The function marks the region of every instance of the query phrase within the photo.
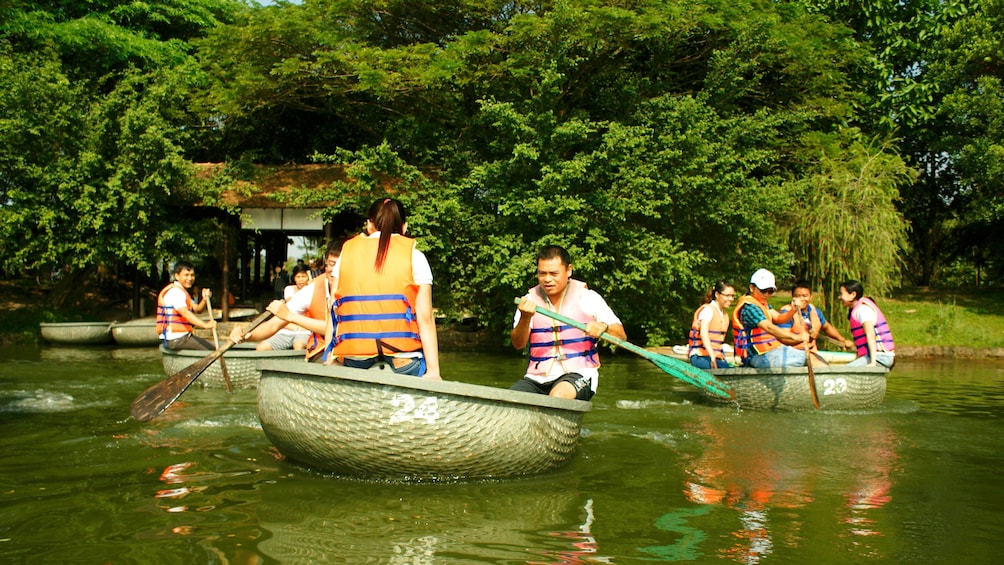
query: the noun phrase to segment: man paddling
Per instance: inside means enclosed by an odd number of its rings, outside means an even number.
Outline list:
[[[599,337],[604,333],[626,341],[626,333],[621,322],[598,293],[587,288],[585,283],[571,278],[572,270],[570,256],[564,248],[556,246],[546,246],[537,255],[537,286],[533,287],[521,301],[515,314],[511,340],[514,348],[522,349],[529,344],[529,363],[525,376],[510,387],[511,389],[571,399],[588,400],[593,396],[597,387],[599,360],[596,344]],[[546,308],[586,324],[586,332],[536,313],[536,307]]]
[[[195,315],[204,311],[212,294],[209,288],[202,289],[200,302],[194,306],[190,292],[195,280],[194,266],[189,262],[179,259],[173,269],[173,282],[167,286],[159,293],[157,301],[156,329],[166,348],[172,350],[191,349],[214,350],[214,345],[208,341],[192,334],[193,327],[212,329],[216,327],[216,322],[212,319],[205,321]]]
[[[790,345],[799,343],[808,344],[809,333],[798,335],[777,325],[789,321],[794,317],[796,310],[801,310],[804,306],[802,299],[793,299],[793,304],[796,308],[783,313],[773,310],[767,300],[776,290],[775,276],[768,269],[759,269],[750,277],[749,294],[742,296],[733,311],[732,320],[736,344],[734,349],[746,365],[758,368],[781,367],[800,367],[806,364],[805,349],[798,349]]]
[[[786,322],[777,323],[778,326],[789,330],[798,335],[806,330],[809,334],[809,347],[811,351],[818,351],[817,340],[820,333],[844,347],[849,347],[853,346],[853,341],[845,338],[826,318],[821,310],[812,304],[812,291],[807,281],[797,281],[792,290],[792,299],[803,302],[804,306],[799,312],[803,318],[801,328],[794,326],[794,318]],[[791,305],[784,305],[779,312],[783,314],[795,307]],[[795,347],[801,348],[801,344],[796,344]],[[825,362],[817,356],[821,363]]]

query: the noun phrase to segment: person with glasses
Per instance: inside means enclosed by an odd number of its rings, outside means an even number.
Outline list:
[[[706,369],[712,369],[712,359],[714,359],[714,368],[727,368],[731,365],[726,361],[723,348],[730,320],[724,310],[730,307],[735,296],[735,288],[723,280],[718,280],[706,293],[700,307],[695,311],[689,336],[689,346],[688,355],[691,364],[697,368]]]
[[[818,350],[817,339],[821,333],[843,347],[849,348],[853,345],[852,341],[844,338],[840,333],[826,318],[821,310],[812,304],[812,293],[808,282],[800,280],[796,282],[792,289],[792,299],[802,301],[805,305],[799,312],[802,318],[802,324],[797,328],[794,318],[786,322],[778,323],[778,326],[789,330],[796,334],[801,334],[803,330],[809,333],[809,349],[814,352]],[[779,310],[782,314],[795,307],[791,305],[785,305]],[[817,355],[815,359],[821,364],[826,364],[824,360]],[[801,343],[794,346],[798,348],[802,347]]]
[[[799,343],[808,344],[809,333],[798,335],[777,325],[789,321],[804,307],[803,301],[793,299],[792,304],[797,307],[782,314],[771,307],[768,303],[768,299],[776,290],[775,276],[768,269],[759,269],[751,276],[748,294],[740,298],[733,312],[732,321],[735,338],[735,351],[744,365],[759,368],[804,366],[806,361],[806,351],[792,346]]]
[[[325,274],[314,278],[310,283],[293,294],[288,300],[274,300],[265,308],[275,316],[261,324],[250,333],[244,333],[244,325],[234,325],[229,338],[236,343],[244,341],[262,341],[270,338],[289,323],[295,324],[312,333],[306,348],[306,359],[317,361],[325,361],[327,356],[327,346],[330,341],[330,335],[327,330],[337,278],[334,268],[341,253],[344,239],[335,239],[327,245],[325,253]]]

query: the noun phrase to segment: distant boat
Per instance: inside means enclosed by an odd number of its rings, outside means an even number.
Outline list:
[[[39,323],[42,338],[50,343],[79,345],[84,344],[103,344],[111,342],[110,322],[77,322],[75,323]]]
[[[731,387],[735,394],[734,400],[723,399],[701,390],[703,399],[717,405],[737,406],[742,409],[759,410],[813,410],[812,396],[809,386],[808,371],[806,367],[789,368],[736,368],[711,370],[712,374],[727,386]],[[814,382],[821,409],[843,410],[875,407],[882,404],[886,390],[886,378],[889,370],[881,366],[871,367],[861,366],[832,365],[814,367]]]
[[[246,342],[232,348],[223,355],[233,389],[252,389],[257,387],[261,373],[257,366],[259,361],[274,359],[285,360],[303,360],[306,352],[302,350],[277,350],[257,351],[253,348],[258,344],[251,342]],[[209,355],[211,351],[194,349],[170,350],[160,346],[162,362],[166,375],[171,376]],[[204,388],[226,388],[220,363],[216,361],[204,371],[196,382]]]
[[[298,362],[265,361],[261,365],[262,375],[258,390],[258,413],[264,432],[277,449],[288,458],[315,469],[364,479],[438,481],[507,478],[551,472],[568,463],[577,447],[583,414],[592,408],[588,402],[450,381],[432,381],[377,369],[365,370]]]
[[[260,313],[255,307],[232,307],[228,309],[228,320],[241,320],[255,317]],[[217,305],[213,310],[214,319],[218,320],[222,319],[222,310]]]
[[[161,342],[161,338],[157,334],[155,317],[147,317],[133,320],[126,322],[112,324],[111,329],[112,337],[117,344],[128,346],[156,346]]]

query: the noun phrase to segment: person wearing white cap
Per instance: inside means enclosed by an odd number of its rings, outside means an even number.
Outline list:
[[[808,342],[808,332],[798,335],[776,325],[791,320],[795,313],[805,307],[802,299],[793,299],[794,308],[784,313],[779,313],[768,304],[768,298],[777,289],[774,274],[766,269],[759,269],[751,276],[748,294],[740,298],[733,312],[732,321],[735,338],[735,350],[745,365],[759,368],[774,367],[794,367],[806,365],[805,349],[798,349],[790,345]]]

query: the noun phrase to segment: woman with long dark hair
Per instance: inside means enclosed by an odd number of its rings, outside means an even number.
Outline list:
[[[338,279],[333,306],[336,323],[331,351],[345,366],[368,369],[380,362],[389,363],[395,372],[440,380],[438,341],[432,305],[432,273],[428,261],[422,252],[417,250],[414,239],[406,237],[407,215],[402,203],[392,197],[376,200],[369,208],[366,233],[346,241],[333,274]]]
[[[729,365],[725,358],[723,347],[729,324],[729,318],[725,311],[732,303],[735,296],[735,288],[724,280],[718,280],[706,293],[699,308],[695,311],[689,336],[689,348],[688,352],[690,363],[694,366],[702,369],[721,368],[728,368]]]

